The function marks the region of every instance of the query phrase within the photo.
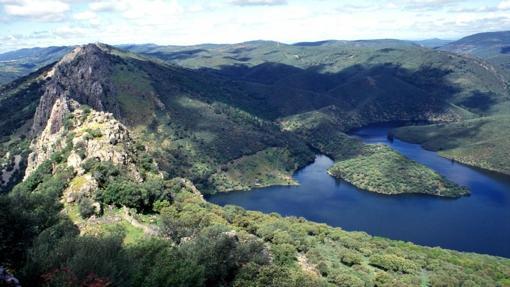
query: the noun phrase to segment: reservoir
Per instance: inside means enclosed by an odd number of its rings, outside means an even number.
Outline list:
[[[312,221],[324,223],[350,231],[364,231],[371,235],[412,242],[420,245],[435,246],[462,251],[474,252],[506,257],[510,258],[510,177],[463,165],[441,157],[434,152],[425,150],[419,145],[404,142],[396,139],[390,142],[386,136],[391,125],[367,126],[355,131],[351,135],[359,137],[366,143],[383,143],[409,158],[427,166],[454,182],[469,188],[471,192],[470,196],[453,199],[448,199],[427,195],[383,195],[361,190],[342,180],[338,180],[328,175],[327,170],[334,162],[325,155],[317,155],[314,162],[296,172],[293,177],[299,182],[300,186],[276,186],[245,191],[216,194],[208,197],[208,201],[221,205],[237,205],[249,210],[255,210],[265,212],[276,212],[282,215],[302,217]]]

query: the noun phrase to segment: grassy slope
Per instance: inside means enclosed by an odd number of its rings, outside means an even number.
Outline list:
[[[135,135],[147,145],[159,161],[160,166],[169,177],[183,176],[191,179],[205,191],[214,192],[216,187],[211,176],[217,172],[219,167],[237,160],[246,163],[243,169],[249,174],[257,173],[260,182],[291,183],[283,178],[300,166],[313,159],[313,153],[291,133],[282,133],[277,126],[269,121],[246,112],[243,107],[256,107],[261,110],[260,104],[254,104],[246,91],[223,79],[148,60],[138,55],[101,45],[101,49],[114,59],[114,66],[110,67],[111,75],[105,82],[110,82],[115,92],[113,96],[120,110],[121,121],[133,129]],[[45,82],[41,76],[45,71],[40,71],[3,87],[0,99],[4,111],[1,116],[0,132],[5,142],[1,151],[3,156],[2,167],[6,167],[14,163],[14,156],[20,153],[17,149],[24,136],[28,135],[30,124]],[[277,148],[286,151],[287,166],[272,166],[273,160],[267,157],[258,157],[254,155],[268,148]],[[253,180],[243,177],[247,181],[238,183],[244,188],[258,186]],[[231,98],[246,101],[239,107],[230,105]],[[24,106],[22,113],[14,106]],[[256,165],[266,167],[261,170]],[[248,163],[253,159],[255,164]]]
[[[361,286],[376,283],[380,286],[416,285],[427,281],[434,285],[450,282],[457,285],[466,284],[491,286],[508,284],[509,260],[486,256],[462,253],[433,248],[420,247],[412,244],[371,237],[363,233],[352,233],[295,218],[283,218],[277,215],[267,215],[231,207],[224,208],[203,202],[195,195],[191,196],[174,197],[174,203],[166,210],[183,221],[186,228],[196,217],[200,218],[201,225],[190,227],[199,229],[218,224],[245,234],[252,235],[269,245],[278,262],[283,261],[283,269],[301,270],[297,258],[303,255],[317,277],[332,284],[345,284],[352,281]],[[164,152],[160,158],[169,155],[183,157],[167,164],[166,168],[176,167],[178,173],[189,170],[189,166],[180,164],[190,162],[185,157],[190,154],[192,166],[198,169],[203,166],[205,171],[209,160],[216,165],[216,159],[238,159],[243,156],[257,154],[254,144],[264,143],[261,148],[276,142],[280,147],[297,147],[296,136],[282,134],[276,125],[234,107],[228,107],[223,101],[215,102],[209,98],[207,93],[199,94],[196,87],[172,85],[171,79],[179,83],[184,83],[171,77],[179,77],[179,69],[159,76],[167,78],[166,87],[156,86],[160,79],[156,78],[150,83],[165,106],[163,110],[154,109],[147,127],[144,118],[139,118],[130,108],[136,108],[126,105],[121,111],[134,129],[139,141],[155,152]],[[34,186],[38,191],[33,193],[37,197],[31,200],[27,212],[46,210],[36,206],[48,202],[57,202],[57,198],[41,201],[45,189],[57,194],[49,183],[59,175],[51,170],[41,180],[50,182]],[[138,96],[148,96],[138,92],[136,85],[147,85],[143,83],[132,83],[133,88],[124,82],[123,96],[130,100]],[[311,144],[324,144],[332,153],[336,151],[334,143],[319,140]],[[139,231],[131,230],[130,240],[141,239]],[[135,67],[147,74],[151,74],[155,69],[141,69],[139,65]],[[344,139],[345,134],[338,131],[338,139]],[[196,86],[205,82],[190,80]],[[196,175],[200,170],[192,170],[192,175]],[[326,133],[322,133],[322,139],[326,139]],[[251,148],[246,153],[242,148]],[[217,92],[212,88],[208,93]],[[324,131],[332,131],[327,127]],[[141,71],[133,70],[134,74]]]
[[[156,156],[160,166],[170,177],[183,176],[191,179],[205,191],[214,192],[215,189],[224,190],[232,190],[233,186],[225,188],[225,184],[219,184],[213,175],[218,173],[220,167],[235,163],[241,163],[247,175],[257,174],[257,180],[247,176],[237,177],[235,186],[241,189],[274,183],[293,183],[287,178],[295,169],[312,159],[314,154],[290,133],[282,133],[277,126],[270,122],[246,112],[239,108],[226,104],[226,96],[236,98],[244,97],[241,92],[230,86],[222,80],[177,68],[156,63],[114,49],[111,53],[120,55],[122,60],[114,67],[112,77],[116,90],[123,122],[132,128],[139,139],[143,141]],[[270,156],[257,156],[270,148],[277,148],[285,152],[285,165],[277,165]]]
[[[510,154],[508,148],[510,141],[510,117],[506,116],[495,116],[493,117],[487,117],[465,121],[459,123],[404,127],[394,130],[394,134],[398,137],[404,140],[421,144],[427,149],[438,151],[440,155],[468,164],[503,173],[510,174]]]
[[[410,243],[389,240],[377,237],[372,237],[364,233],[356,232],[348,232],[321,224],[309,222],[300,218],[286,218],[275,214],[267,215],[259,212],[245,211],[237,207],[228,206],[223,208],[210,204],[194,204],[180,212],[185,214],[198,213],[196,209],[205,211],[215,221],[224,224],[228,224],[237,230],[243,230],[262,238],[274,249],[287,244],[292,246],[294,262],[298,254],[303,254],[314,270],[326,278],[331,283],[335,282],[335,278],[346,276],[336,284],[342,286],[343,282],[357,282],[350,286],[371,286],[375,283],[379,286],[417,286],[428,280],[432,286],[438,286],[442,284],[461,285],[471,280],[477,284],[508,284],[508,260],[463,253],[436,248],[420,247]],[[483,273],[493,275],[478,277]],[[178,210],[179,205],[171,207]]]
[[[195,47],[191,50],[185,47],[130,47],[161,59],[153,62],[136,54],[107,47],[108,52],[123,59],[113,69],[112,79],[125,123],[139,132],[139,137],[144,138],[161,160],[160,164],[170,174],[191,177],[201,187],[207,186],[219,166],[246,156],[250,156],[269,147],[289,149],[297,165],[307,162],[312,154],[301,143],[290,135],[282,134],[271,121],[276,120],[283,123],[285,130],[296,130],[292,125],[302,120],[302,116],[314,120],[324,115],[333,118],[332,124],[343,131],[372,122],[392,120],[453,120],[474,118],[479,114],[506,114],[510,109],[507,97],[506,78],[499,70],[481,61],[432,50],[397,41],[330,42],[317,46],[303,45],[297,46],[258,41],[233,45],[208,45]],[[162,64],[161,60],[200,70],[199,73]],[[323,152],[331,154],[323,138],[322,144],[312,144]],[[308,134],[326,134],[320,131],[308,130]],[[345,150],[355,143],[347,142]],[[303,159],[298,155],[304,151]]]
[[[420,193],[448,197],[458,197],[464,195],[469,194],[469,191],[449,181],[430,169],[401,155],[390,148],[383,145],[368,145],[366,150],[363,155],[336,163],[329,171],[335,177],[342,178],[356,186],[365,190],[385,194]]]
[[[245,156],[222,165],[216,173],[214,173],[211,179],[216,189],[221,192],[237,190],[247,190],[253,187],[265,187],[273,185],[293,185],[298,183],[292,177],[293,172],[298,168],[289,151],[283,148],[269,148],[251,155]]]

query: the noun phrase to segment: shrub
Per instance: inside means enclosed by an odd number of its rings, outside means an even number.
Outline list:
[[[88,139],[98,138],[102,136],[102,133],[100,129],[92,129],[88,128],[83,131],[87,134],[85,134],[85,139],[90,140]]]
[[[84,197],[80,199],[78,206],[79,212],[81,217],[83,218],[87,218],[95,214],[95,207],[93,206],[93,202],[90,198]]]
[[[140,212],[149,212],[153,210],[153,206],[156,201],[171,201],[172,199],[170,192],[165,189],[164,183],[162,180],[150,179],[143,183],[134,182],[124,177],[118,177],[106,183],[107,184],[104,188],[100,189],[96,195],[96,198],[100,201],[106,204],[113,204],[119,206],[124,206],[135,209]]]
[[[271,252],[273,255],[274,262],[275,264],[284,266],[285,265],[291,265],[295,263],[296,261],[296,248],[292,245],[284,243],[285,244],[273,244],[271,248]]]
[[[407,273],[411,273],[415,272],[418,268],[413,262],[407,259],[391,254],[387,254],[381,255],[377,254],[370,257],[370,265],[381,269],[386,270],[397,272]]]
[[[337,286],[342,287],[363,287],[365,286],[365,282],[361,279],[355,276],[355,275],[340,273],[341,274],[336,274],[332,276],[331,275],[330,281],[333,283]]]

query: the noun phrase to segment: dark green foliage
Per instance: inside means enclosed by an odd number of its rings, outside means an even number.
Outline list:
[[[68,235],[57,241],[50,247],[47,242],[42,238],[36,242],[30,254],[22,279],[28,286],[35,286],[45,282],[51,286],[77,286],[92,279],[97,280],[102,280],[118,286],[127,286],[129,283],[130,259],[122,246],[122,236],[117,236],[101,238],[74,236]],[[67,281],[67,285],[60,285],[66,283]]]
[[[10,194],[1,196],[1,201],[5,204],[0,211],[0,220],[2,221],[0,227],[0,263],[9,265],[18,266],[23,263],[19,258],[23,258],[24,253],[26,252],[32,241],[40,232],[60,222],[62,219],[59,213],[62,207],[58,200],[69,181],[71,174],[69,170],[58,170],[54,175],[52,172],[53,161],[47,161],[42,164],[23,182],[16,186]]]
[[[200,262],[204,269],[204,275],[206,279],[206,284],[212,286],[225,284],[233,279],[240,266],[249,262],[260,264],[268,264],[268,258],[265,258],[259,254],[263,249],[261,242],[254,246],[246,246],[249,244],[257,244],[254,242],[241,243],[235,234],[229,234],[227,228],[222,226],[211,226],[201,231],[195,240],[185,243],[182,248],[184,252],[188,257],[196,262]]]
[[[94,159],[89,159],[82,164],[82,168],[86,171],[91,173],[93,177],[97,180],[99,187],[103,187],[111,180],[116,177],[120,175],[121,172],[118,167],[114,165],[110,162],[100,162]]]
[[[21,272],[22,282],[31,286],[45,282],[53,286],[60,286],[62,280],[72,286],[76,286],[92,279],[119,286],[225,286],[234,280],[242,266],[249,264],[258,268],[269,264],[268,258],[261,256],[261,250],[265,247],[258,241],[246,241],[240,242],[238,238],[227,233],[224,227],[212,226],[201,231],[197,238],[178,246],[173,246],[167,241],[156,239],[148,239],[129,247],[122,247],[122,234],[106,237],[79,237],[74,230],[64,225],[59,225],[51,228],[39,235],[29,255],[28,261]]]
[[[33,117],[39,101],[45,81],[36,79],[36,75],[30,75],[5,86],[0,86],[0,138],[13,134],[16,130],[22,126]]]
[[[144,286],[148,287],[167,286],[204,286],[204,266],[194,260],[189,258],[177,248],[171,246],[168,241],[158,240],[147,240],[139,243],[129,250],[133,265],[132,270],[132,286]]]
[[[295,264],[296,260],[296,247],[293,245],[286,243],[282,243],[284,244],[274,244],[271,249],[271,251],[274,257],[273,261],[274,259],[275,264],[284,266],[289,265],[291,265]]]
[[[108,94],[108,100],[118,102],[120,120],[133,130],[147,148],[139,144],[135,148],[139,157],[135,160],[141,174],[141,181],[136,180],[129,172],[110,163],[87,160],[82,167],[98,181],[97,199],[105,204],[130,207],[140,212],[160,212],[161,216],[153,215],[160,226],[163,239],[142,240],[136,245],[123,245],[122,233],[100,237],[78,236],[76,228],[61,214],[60,196],[72,175],[64,167],[65,153],[55,155],[8,196],[0,198],[0,204],[7,206],[0,211],[0,264],[14,268],[27,286],[50,285],[175,286],[323,286],[329,283],[344,286],[369,286],[464,285],[495,286],[507,284],[510,272],[508,260],[416,246],[412,244],[371,237],[363,233],[352,233],[307,221],[302,218],[285,218],[275,214],[266,215],[233,207],[223,208],[204,202],[184,180],[165,181],[151,177],[157,169],[147,152],[158,159],[158,163],[168,177],[181,176],[190,178],[201,188],[211,188],[211,176],[218,171],[230,172],[234,161],[270,149],[288,152],[283,169],[289,173],[313,158],[312,148],[333,155],[336,160],[353,158],[365,152],[365,147],[341,131],[375,121],[422,119],[430,117],[447,120],[471,116],[478,111],[469,105],[469,97],[483,85],[483,96],[491,98],[484,108],[488,114],[504,107],[505,84],[475,61],[426,49],[405,46],[391,47],[364,45],[360,49],[338,43],[312,48],[301,46],[250,43],[256,47],[232,52],[233,57],[225,59],[223,52],[211,51],[210,61],[202,61],[200,52],[187,63],[204,69],[200,72],[162,65],[108,47],[104,48],[121,56],[101,55],[115,63],[111,77],[106,77],[104,84],[113,84],[117,94]],[[36,101],[36,86],[22,80],[26,87],[10,86],[6,97],[0,100],[11,108],[19,97],[27,108],[20,116],[9,113],[17,122],[6,121],[0,131],[10,135],[32,116]],[[269,156],[261,165],[274,168],[280,163]],[[101,137],[101,130],[87,130],[90,137]],[[79,208],[87,216],[90,212],[90,204]],[[242,57],[247,66],[241,67],[234,64]],[[470,112],[454,106],[463,102]],[[299,60],[281,55],[301,55]]]
[[[166,189],[163,180],[157,179],[149,179],[140,183],[136,182],[121,176],[107,182],[103,188],[97,191],[96,198],[100,201],[106,204],[113,204],[119,206],[124,206],[137,209],[140,212],[148,212],[153,210],[153,206],[156,201],[172,201],[171,194]]]
[[[87,218],[95,214],[95,209],[93,205],[93,201],[91,199],[84,197],[79,200],[78,207],[80,215],[83,218]]]

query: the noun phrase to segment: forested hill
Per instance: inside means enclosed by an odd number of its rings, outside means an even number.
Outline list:
[[[11,173],[7,185],[19,183],[0,197],[0,265],[4,266],[26,286],[362,286],[504,286],[509,284],[510,259],[431,248],[370,236],[364,233],[346,231],[298,218],[248,211],[233,206],[221,207],[204,201],[202,192],[265,184],[282,184],[297,167],[313,158],[315,147],[335,155],[338,160],[359,155],[365,146],[340,131],[367,122],[388,119],[463,118],[474,114],[434,94],[426,93],[420,78],[400,73],[398,69],[388,76],[413,91],[424,90],[418,96],[438,97],[430,105],[420,106],[414,102],[399,104],[385,89],[362,105],[347,101],[347,107],[337,104],[348,99],[341,93],[325,94],[318,91],[308,91],[316,111],[302,104],[303,114],[291,109],[294,92],[254,81],[236,80],[212,73],[187,69],[102,44],[90,44],[75,48],[56,63],[2,87],[0,99],[1,114],[2,157]],[[282,90],[278,101],[272,103],[265,93]],[[394,110],[384,111],[385,103],[395,103]],[[12,166],[12,158],[23,159]]]

